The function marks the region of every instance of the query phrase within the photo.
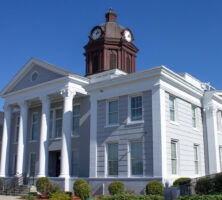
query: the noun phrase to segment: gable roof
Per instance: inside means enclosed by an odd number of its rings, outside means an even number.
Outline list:
[[[76,74],[70,71],[64,69],[60,67],[53,65],[41,60],[35,58],[31,58],[18,72],[6,86],[7,87],[4,87],[0,94],[2,96],[8,92],[10,93],[10,90],[14,87],[15,87],[18,82],[31,70],[34,65],[37,65],[45,69],[53,72],[58,74],[62,76],[78,76],[79,78],[86,79],[86,78]]]

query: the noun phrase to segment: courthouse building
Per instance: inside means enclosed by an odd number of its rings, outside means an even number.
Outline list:
[[[86,71],[85,76],[79,75],[43,61],[33,58],[28,61],[1,92],[1,96],[5,99],[4,110],[4,124],[1,145],[0,176],[7,178],[13,177],[17,173],[32,177],[49,177],[53,180],[61,183],[66,191],[71,190],[73,182],[79,177],[85,178],[92,186],[94,193],[101,191],[106,192],[108,184],[115,180],[124,181],[127,188],[142,193],[146,183],[151,180],[156,179],[171,184],[173,180],[179,177],[197,177],[220,172],[222,167],[222,92],[217,90],[202,82],[187,73],[178,74],[163,66],[159,66],[142,71],[136,72],[136,55],[138,50],[134,43],[133,31],[116,23],[117,14],[110,9],[106,14],[106,22],[93,28],[89,35],[89,40],[85,47]]]

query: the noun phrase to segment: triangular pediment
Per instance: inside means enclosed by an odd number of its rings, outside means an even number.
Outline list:
[[[74,74],[73,73],[65,70],[56,66],[50,64],[43,61],[33,58],[28,61],[28,62],[14,77],[9,83],[3,90],[1,93],[3,95],[10,93],[12,93],[18,91],[38,85],[47,82],[67,76],[70,74]]]

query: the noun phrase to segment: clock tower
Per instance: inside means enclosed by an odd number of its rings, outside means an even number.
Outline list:
[[[103,24],[94,27],[91,31],[89,36],[89,40],[87,44],[84,48],[85,52],[84,54],[86,58],[86,76],[87,76],[105,71],[113,69],[119,69],[128,73],[132,73],[136,71],[136,54],[138,50],[134,44],[133,45],[134,39],[133,34],[131,30],[120,25],[116,23],[117,14],[110,8],[109,11],[105,14],[106,22]]]

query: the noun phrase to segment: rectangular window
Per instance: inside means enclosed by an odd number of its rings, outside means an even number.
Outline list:
[[[35,176],[35,170],[36,158],[36,154],[35,153],[31,153],[30,156],[30,176]]]
[[[131,121],[138,121],[142,120],[143,116],[142,115],[143,110],[142,112],[142,96],[134,96],[136,97],[131,97]]]
[[[221,132],[222,130],[222,112],[221,111],[217,111],[217,130]]]
[[[108,163],[108,175],[111,176],[117,176],[118,174],[118,144],[114,143],[111,143],[107,145]]]
[[[111,100],[113,101],[109,101],[108,104],[108,124],[111,125],[118,124],[118,101],[116,100]]]
[[[31,132],[31,140],[37,140],[39,131],[39,114],[37,113],[33,113],[32,116]]]
[[[130,145],[130,149],[131,163],[131,174],[134,175],[143,175],[143,146],[141,141],[132,141]]]
[[[192,105],[191,110],[192,108],[192,127],[195,128],[197,127],[197,123],[196,112],[196,106]]]
[[[79,175],[79,152],[77,151],[72,151],[72,176],[74,177],[78,177]]]
[[[80,105],[75,105],[73,108],[73,136],[79,136],[80,134]]]
[[[222,173],[222,146],[220,146],[219,149],[220,163],[220,167]]]
[[[61,137],[62,131],[62,121],[63,113],[63,109],[56,109],[55,114],[55,138]]]
[[[170,121],[175,121],[175,97],[173,96],[169,96],[169,105],[170,117]]]
[[[0,125],[0,141],[2,141],[3,131],[3,127],[4,126]]]
[[[177,141],[172,140],[171,143],[171,170],[172,174],[176,175],[177,173],[177,169],[178,163],[177,165],[178,160],[177,155]]]
[[[18,115],[16,116],[15,129],[15,135],[14,142],[17,143],[18,142],[19,132],[20,120],[20,116]]]
[[[12,174],[15,175],[16,174],[17,166],[17,154],[14,154],[13,157],[13,161],[12,170]]]
[[[195,174],[199,174],[199,145],[194,145],[194,162],[195,170]]]

